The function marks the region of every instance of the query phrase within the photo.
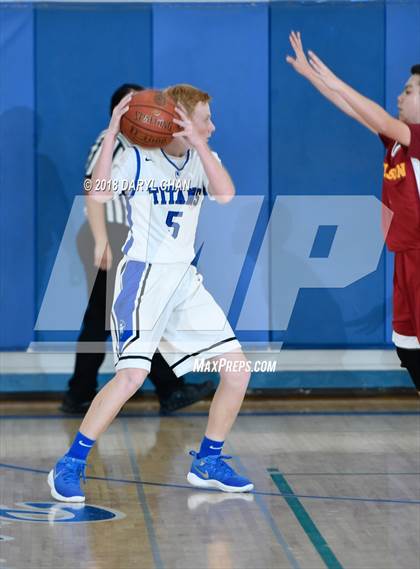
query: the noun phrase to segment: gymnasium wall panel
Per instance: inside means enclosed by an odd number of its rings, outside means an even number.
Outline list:
[[[232,206],[242,211],[228,223],[219,223],[216,216],[202,218],[199,230],[211,238],[211,233],[223,234],[224,247],[209,255],[204,244],[199,266],[204,275],[206,285],[228,314],[233,325],[237,323],[255,261],[256,250],[267,225],[269,208],[268,194],[269,190],[269,5],[247,4],[201,4],[173,5],[163,4],[154,6],[153,25],[153,70],[154,84],[159,87],[177,83],[191,83],[210,93],[213,120],[217,129],[211,140],[211,147],[217,151],[233,178],[239,196]],[[237,330],[239,337],[244,340],[264,342],[268,341],[269,306],[260,304],[256,309],[263,312],[263,328],[258,331]],[[226,298],[226,274],[238,260],[241,255],[243,267],[233,297]],[[262,283],[259,289],[260,298],[267,295]],[[268,266],[265,262],[262,268],[264,275],[268,275]],[[251,200],[249,196],[258,196],[265,199]],[[224,212],[220,212],[220,218],[224,219]],[[176,41],[172,40],[175,31]]]
[[[37,310],[41,306],[75,197],[83,193],[82,185],[87,154],[100,131],[109,123],[109,103],[112,92],[122,83],[132,82],[151,85],[151,5],[112,5],[90,4],[58,5],[48,4],[37,6],[35,34],[37,118],[39,122],[36,152],[37,174]],[[62,253],[67,261],[67,290],[63,290],[63,302],[72,303],[76,309],[87,302],[85,280],[74,241],[74,247],[68,247]],[[75,333],[57,333],[38,331],[37,340],[67,340],[76,338]],[[85,219],[81,217],[70,221],[74,235]]]
[[[311,48],[345,80],[395,114],[396,98],[408,76],[410,65],[420,61],[420,3],[411,0],[403,2],[382,2],[190,4],[126,4],[54,3],[0,6],[0,175],[1,179],[0,236],[1,349],[25,349],[31,340],[75,340],[78,326],[59,334],[45,329],[33,334],[33,327],[48,284],[66,227],[75,234],[84,220],[82,210],[68,222],[75,198],[81,195],[86,155],[98,132],[107,125],[110,93],[121,83],[127,81],[160,87],[179,82],[197,84],[212,95],[212,109],[216,130],[211,143],[234,178],[239,197],[261,196],[255,203],[244,200],[236,218],[227,208],[219,217],[203,216],[205,240],[216,232],[225,265],[231,254],[238,270],[238,284],[222,303],[242,341],[284,341],[286,347],[390,347],[392,256],[378,255],[378,265],[344,288],[332,287],[327,281],[300,287],[288,323],[282,330],[274,326],[277,297],[282,293],[281,278],[268,259],[278,245],[276,238],[300,240],[302,227],[312,222],[312,211],[293,210],[279,234],[268,224],[277,199],[305,196],[380,198],[383,149],[375,136],[326,101],[285,63],[290,29],[301,29],[306,48]],[[63,304],[82,313],[87,300],[84,275],[74,241],[62,250],[65,269],[55,307],[59,314]],[[218,258],[207,254],[204,242],[201,261],[206,283],[216,297],[226,288],[225,267],[217,267]],[[313,247],[327,263],[339,231],[332,221],[313,235]],[[282,256],[283,271],[291,272],[297,261],[292,254]],[[358,222],[362,212],[356,201],[348,216]]]
[[[35,243],[34,214],[35,198],[34,191],[35,169],[33,148],[36,123],[34,95],[33,24],[33,9],[30,5],[22,6],[18,9],[9,5],[0,5],[0,322],[0,350],[18,350],[25,349],[33,337],[33,327],[35,315],[34,301],[35,285]]]
[[[384,105],[385,59],[385,18],[383,3],[276,3],[271,5],[271,148],[270,165],[272,202],[285,196],[380,196],[383,149],[377,137],[335,108],[285,62],[285,55],[291,53],[288,38],[290,30],[301,30],[305,49],[313,50],[344,80],[380,104]],[[282,340],[290,347],[369,347],[383,345],[385,341],[384,314],[385,310],[384,263],[382,256],[376,270],[343,288],[333,288],[327,280],[320,280],[309,287],[301,286],[286,330],[278,330],[273,333],[273,340]],[[282,229],[284,242],[298,242],[304,232],[302,226],[313,222],[314,211],[306,207],[304,201],[296,201],[295,210],[291,207],[288,222]],[[284,271],[310,272],[309,248],[306,259],[295,259],[292,246],[289,254],[283,251]],[[357,227],[359,202],[354,204],[349,221]],[[276,278],[271,284],[272,295],[281,294],[281,279]],[[360,243],[360,259],[365,253],[365,245]],[[343,271],[348,261],[343,250]],[[377,224],[381,218],[374,217],[371,224]],[[328,249],[324,262],[328,263]],[[330,228],[335,225],[332,218]]]

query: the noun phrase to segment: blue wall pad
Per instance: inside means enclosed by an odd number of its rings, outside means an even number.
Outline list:
[[[34,140],[36,118],[34,104],[33,15],[33,9],[30,5],[22,6],[18,9],[1,4],[0,9],[0,179],[1,183],[0,200],[0,319],[2,323],[0,330],[0,350],[11,350],[26,349],[33,337],[33,329],[35,314],[34,300],[35,280],[35,229],[34,225],[35,185]]]
[[[162,87],[172,83],[190,82],[212,94],[212,113],[217,128],[212,142],[236,183],[238,195],[262,197],[262,208],[250,208],[256,217],[243,215],[236,223],[223,223],[221,233],[236,247],[239,231],[250,231],[250,244],[228,312],[242,341],[257,342],[277,341],[290,348],[390,347],[392,272],[392,256],[383,254],[373,271],[343,288],[301,285],[288,326],[270,333],[276,313],[273,301],[277,290],[281,291],[281,277],[274,276],[273,264],[259,250],[265,234],[275,255],[286,239],[298,239],[302,224],[284,223],[280,240],[266,230],[276,198],[307,196],[381,196],[383,147],[375,136],[333,107],[285,62],[285,55],[292,52],[287,40],[290,30],[300,28],[305,48],[312,48],[345,80],[395,114],[396,99],[420,53],[419,0],[371,2],[173,3],[0,3],[0,270],[0,350],[25,350],[30,341],[75,341],[79,330],[33,330],[75,197],[81,195],[84,167],[88,151],[100,130],[107,126],[110,93],[120,84],[126,81]],[[84,275],[73,239],[65,247],[62,296],[55,303],[62,324],[60,308],[69,298],[69,289],[75,288],[84,295]],[[313,247],[309,246],[308,259],[328,263],[341,230],[333,234],[334,218],[315,226]],[[240,326],[251,289],[256,293],[255,311],[261,316],[261,327]],[[279,265],[284,274],[294,275],[294,255],[285,256]],[[75,235],[84,220],[82,208],[69,225]],[[360,219],[357,207],[350,216]]]
[[[271,4],[271,193],[273,201],[277,195],[329,195],[334,196],[373,195],[380,196],[383,149],[377,137],[335,108],[285,62],[285,56],[292,52],[288,39],[290,29],[300,29],[305,49],[312,49],[343,79],[380,104],[384,104],[385,50],[384,7],[382,3],[280,3]],[[384,264],[382,259],[377,270],[343,289],[325,288],[301,288],[287,331],[273,333],[273,340],[284,341],[286,347],[357,345],[366,346],[384,345],[385,339],[385,316]],[[299,239],[299,230],[291,224],[284,228],[284,238]],[[293,259],[289,259],[289,266],[293,267]]]
[[[37,309],[41,304],[75,196],[83,193],[82,186],[85,164],[88,152],[100,131],[107,127],[109,120],[109,104],[112,93],[121,83],[134,82],[148,86],[152,83],[151,66],[151,33],[152,7],[148,5],[123,4],[119,5],[84,4],[65,5],[46,4],[37,6],[35,35],[36,41],[36,90],[38,127],[37,148],[37,172],[38,243],[37,256],[38,264]],[[68,334],[61,337],[47,332],[37,332],[37,340],[69,340]],[[75,243],[72,259],[79,263]],[[79,266],[80,278],[84,277]],[[76,266],[71,269],[76,274]]]
[[[211,142],[212,147],[217,151],[232,177],[239,195],[257,195],[266,198],[261,209],[256,233],[266,230],[269,214],[269,9],[267,4],[220,4],[155,5],[153,21],[153,73],[155,85],[160,86],[182,82],[190,83],[208,91],[212,97],[211,108],[216,130]],[[230,321],[234,327],[243,303],[250,272],[255,264],[254,248],[257,244],[253,239],[230,311]],[[237,333],[240,340],[257,341],[268,341],[269,318],[267,313],[264,330],[247,333],[241,330]],[[223,231],[227,239],[236,240],[239,227],[223,225]],[[171,37],[175,28],[177,32],[177,42],[167,41],[161,38]],[[267,274],[270,269],[266,265],[264,269]]]

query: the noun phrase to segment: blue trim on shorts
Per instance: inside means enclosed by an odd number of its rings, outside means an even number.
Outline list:
[[[130,192],[129,196],[126,197],[127,213],[127,219],[129,226],[129,232],[130,236],[124,245],[122,250],[125,256],[132,246],[134,241],[132,230],[133,223],[132,218],[132,210],[130,200],[135,194],[137,187],[140,175],[141,169],[141,160],[140,153],[137,147],[133,147],[136,157],[136,173],[134,183],[134,188]]]
[[[117,298],[114,303],[113,310],[116,320],[116,333],[118,344],[118,355],[122,352],[124,345],[139,330],[133,330],[133,318],[134,314],[138,309],[138,295],[140,283],[145,270],[146,264],[143,262],[131,260],[126,263],[121,276],[122,282],[121,290]]]

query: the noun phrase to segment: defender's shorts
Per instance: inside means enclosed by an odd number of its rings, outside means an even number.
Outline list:
[[[116,369],[139,368],[149,371],[153,355],[158,347],[160,351],[177,376],[181,376],[193,369],[194,359],[208,359],[241,348],[222,310],[202,284],[202,277],[193,266],[182,263],[164,264],[150,264],[123,258],[118,267],[116,276],[113,306],[111,316],[111,328]]]
[[[393,302],[393,341],[398,347],[410,349],[416,349],[420,348],[420,250],[410,250],[402,252],[395,252],[394,275]]]

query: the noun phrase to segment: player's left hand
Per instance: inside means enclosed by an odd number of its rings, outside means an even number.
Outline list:
[[[201,135],[199,133],[192,120],[188,115],[186,110],[181,104],[177,104],[175,110],[181,118],[179,119],[174,118],[173,121],[180,126],[182,130],[178,132],[173,134],[174,138],[182,139],[189,145],[195,147],[205,142],[205,138]]]
[[[313,51],[309,50],[308,52],[309,58],[309,62],[313,70],[318,78],[321,79],[326,86],[333,90],[338,90],[341,82],[339,78],[331,71]]]

